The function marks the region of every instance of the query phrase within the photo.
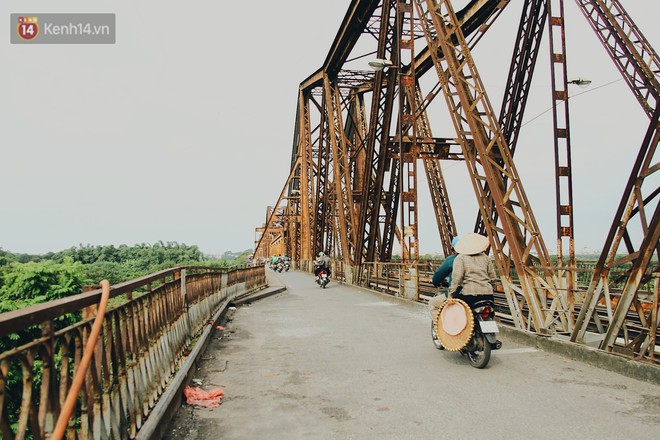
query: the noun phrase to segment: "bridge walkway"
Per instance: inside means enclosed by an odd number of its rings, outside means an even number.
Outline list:
[[[196,439],[431,439],[444,438],[477,439],[551,439],[656,438],[660,424],[660,387],[526,346],[515,344],[503,336],[504,348],[494,352],[487,370],[475,370],[461,354],[435,350],[430,339],[430,318],[424,305],[333,282],[324,290],[315,285],[311,274],[293,271],[276,275],[287,288],[283,293],[237,307],[226,315],[225,330],[216,332],[194,375],[206,390],[221,387],[225,393],[223,405],[213,409],[183,405],[173,419],[164,438],[171,440]]]

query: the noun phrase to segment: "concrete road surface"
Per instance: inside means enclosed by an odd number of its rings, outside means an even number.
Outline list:
[[[171,422],[166,439],[237,439],[553,439],[660,439],[660,387],[507,341],[503,336],[504,347],[493,354],[489,367],[481,371],[470,366],[466,356],[434,349],[430,337],[430,318],[424,305],[401,301],[393,297],[331,282],[327,289],[320,289],[308,273],[289,272],[276,275],[287,288],[285,292],[241,307],[229,313],[225,331],[217,331],[195,375],[205,389],[222,388],[226,394],[222,405],[213,409],[184,405]]]

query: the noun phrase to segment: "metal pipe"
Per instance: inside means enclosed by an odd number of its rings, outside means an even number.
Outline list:
[[[64,434],[69,420],[71,416],[80,390],[82,386],[93,354],[95,350],[97,341],[102,327],[105,313],[110,294],[110,287],[108,279],[100,282],[102,293],[101,299],[96,317],[79,367],[74,378],[72,385],[67,395],[65,402],[57,420],[55,428],[51,437],[52,440],[60,440]]]

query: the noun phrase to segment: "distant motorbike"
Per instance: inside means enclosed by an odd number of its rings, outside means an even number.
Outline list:
[[[498,328],[494,318],[495,314],[493,301],[489,299],[475,300],[471,306],[460,298],[449,298],[441,307],[436,321],[431,321],[431,333],[433,342],[436,348],[440,350],[458,351],[467,356],[472,366],[479,369],[485,368],[490,360],[491,350],[501,349],[502,343],[497,338]]]
[[[284,261],[283,264],[283,269],[286,273],[290,268],[290,265],[289,261]]]
[[[318,283],[321,288],[325,288],[329,282],[329,278],[328,269],[324,267],[320,271],[316,279],[317,285]]]

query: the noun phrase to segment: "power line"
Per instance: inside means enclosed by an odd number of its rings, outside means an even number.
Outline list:
[[[623,80],[623,78],[620,78],[604,84],[576,94],[570,96],[569,98],[573,98],[581,95],[595,91],[599,89],[610,85]],[[535,116],[531,119],[521,125],[522,127],[532,122],[551,110],[556,107],[558,103],[554,104],[556,105],[550,107],[541,113]]]

